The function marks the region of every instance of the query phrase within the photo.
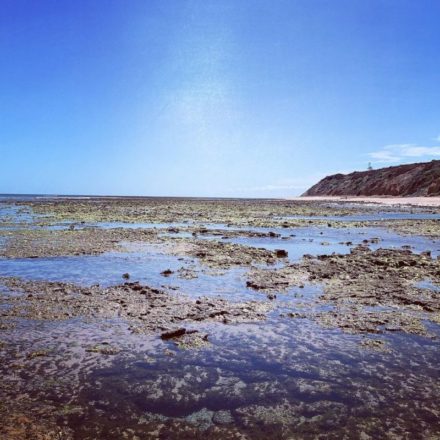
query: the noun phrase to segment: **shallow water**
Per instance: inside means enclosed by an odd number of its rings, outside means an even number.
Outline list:
[[[126,273],[130,273],[130,281],[138,281],[151,287],[160,288],[177,289],[181,292],[193,296],[224,296],[231,300],[239,300],[250,297],[254,298],[259,295],[246,287],[245,270],[241,268],[236,268],[225,271],[210,270],[201,266],[195,261],[191,259],[174,256],[164,252],[158,247],[152,246],[146,246],[144,252],[135,252],[121,253],[113,252],[95,256],[80,256],[58,257],[31,259],[0,259],[0,275],[5,276],[12,276],[32,280],[44,280],[69,282],[85,286],[96,284],[107,286],[123,284],[126,280],[121,276]],[[186,271],[182,273],[179,269],[187,270],[194,274],[194,279],[183,278]],[[168,276],[164,276],[160,273],[168,269],[174,272]]]
[[[370,249],[375,250],[381,248],[399,249],[403,246],[409,246],[413,252],[419,253],[427,250],[431,251],[433,257],[440,255],[440,241],[420,236],[403,236],[381,228],[339,228],[317,227],[287,228],[246,228],[246,230],[258,232],[267,232],[271,231],[280,234],[282,238],[258,237],[235,237],[221,240],[254,247],[261,247],[269,250],[282,249],[288,251],[290,261],[298,261],[305,254],[315,255],[336,253],[347,254],[355,245],[366,244]],[[199,235],[198,238],[220,239],[217,235],[211,237],[208,232],[205,236]],[[369,240],[377,238],[377,243]],[[363,242],[368,239],[368,243]]]
[[[181,223],[177,222],[163,223],[139,223],[117,222],[100,222],[80,223],[69,221],[65,221],[61,222],[58,222],[52,225],[47,226],[48,229],[58,230],[69,229],[70,225],[77,229],[93,228],[112,229],[118,228],[135,229],[159,229],[159,230],[171,228],[178,228],[187,227],[192,223]]]
[[[158,288],[177,288],[181,291],[193,296],[209,295],[224,295],[233,300],[254,295],[245,286],[245,275],[247,270],[243,268],[236,268],[222,271],[209,269],[200,265],[197,259],[171,255],[159,245],[143,245],[135,247],[138,251],[128,252],[111,252],[96,256],[76,256],[41,258],[8,259],[0,258],[0,275],[5,276],[14,276],[34,280],[64,281],[84,285],[99,284],[103,286],[117,285],[125,282],[121,275],[129,272],[131,279]],[[213,239],[272,250],[283,249],[288,252],[289,260],[293,262],[298,261],[305,254],[318,255],[335,253],[348,254],[353,247],[373,238],[380,237],[379,243],[366,243],[371,249],[386,248],[400,248],[405,245],[410,247],[415,252],[430,250],[435,259],[440,253],[440,242],[417,236],[403,236],[379,229],[345,229],[311,227],[288,230],[282,229],[289,239],[249,237],[236,237],[223,240],[217,236],[201,235],[197,238]],[[184,272],[194,274],[194,279],[183,279]],[[161,273],[169,268],[173,273],[165,278]],[[273,228],[269,230],[279,232]]]
[[[375,433],[375,438],[385,438],[388,423],[392,422],[396,433],[414,433],[413,438],[421,438],[420,426],[432,424],[435,419],[431,411],[439,404],[437,388],[440,353],[438,340],[395,334],[379,337],[389,343],[389,352],[366,351],[359,344],[365,337],[344,334],[340,331],[324,329],[308,320],[274,317],[263,323],[229,326],[214,324],[200,326],[199,330],[209,333],[210,346],[199,350],[182,350],[157,338],[130,334],[123,323],[107,321],[95,325],[77,320],[58,323],[19,321],[12,336],[16,352],[25,357],[38,350],[49,350],[44,358],[35,358],[34,374],[51,375],[51,381],[27,379],[15,380],[14,387],[23,392],[30,388],[37,399],[50,398],[66,405],[70,402],[66,395],[75,396],[74,405],[82,410],[78,414],[74,411],[65,415],[70,424],[78,427],[78,437],[119,438],[115,433],[125,429],[149,430],[157,423],[188,423],[203,432],[218,426],[236,426],[253,438],[261,439],[271,437],[289,438],[295,434],[301,438],[312,438],[323,430],[332,438],[340,438],[348,434],[353,438],[360,438],[364,422],[368,420],[370,434]],[[104,343],[118,350],[112,357],[88,352],[89,348]],[[12,373],[0,370],[8,380]]]
[[[0,228],[4,224],[14,223],[17,224],[26,223],[31,223],[33,219],[33,215],[30,208],[25,208],[13,204],[5,203],[0,203]]]
[[[425,281],[421,281],[415,284],[415,286],[424,289],[428,289],[436,292],[440,292],[440,286],[435,285],[429,280],[423,280]]]

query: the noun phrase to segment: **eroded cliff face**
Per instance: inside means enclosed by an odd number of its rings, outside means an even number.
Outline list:
[[[302,195],[305,196],[325,196],[329,195],[334,196],[376,196],[380,195],[397,196],[440,196],[440,160],[434,160],[430,162],[410,164],[396,166],[361,172],[354,172],[346,175],[340,174],[331,175],[326,177],[313,186]]]

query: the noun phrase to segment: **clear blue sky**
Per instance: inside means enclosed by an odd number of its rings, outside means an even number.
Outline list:
[[[0,193],[33,193],[224,196],[290,196],[298,194],[325,174],[366,168],[370,160],[374,167],[440,158],[440,1],[434,0],[56,0],[0,0]]]

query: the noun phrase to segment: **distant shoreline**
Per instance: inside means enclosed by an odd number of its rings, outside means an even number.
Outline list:
[[[189,200],[211,201],[220,200],[224,201],[233,200],[250,200],[273,201],[282,201],[282,200],[303,202],[308,201],[350,202],[357,203],[368,203],[391,206],[396,205],[408,205],[430,207],[440,207],[440,196],[428,197],[401,197],[379,196],[303,196],[270,198],[246,197],[210,197],[178,196],[123,196],[119,195],[115,196],[109,195],[73,195],[27,194],[0,194],[0,202],[21,201],[52,200],[61,200],[65,199],[72,200],[114,199],[134,199],[136,200],[149,199]]]

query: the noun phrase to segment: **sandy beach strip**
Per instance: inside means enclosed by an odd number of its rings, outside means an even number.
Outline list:
[[[297,197],[289,198],[289,200],[306,201],[316,201],[349,202],[370,203],[386,205],[408,205],[434,207],[440,207],[440,197],[395,197],[367,196],[305,196],[303,197]]]

